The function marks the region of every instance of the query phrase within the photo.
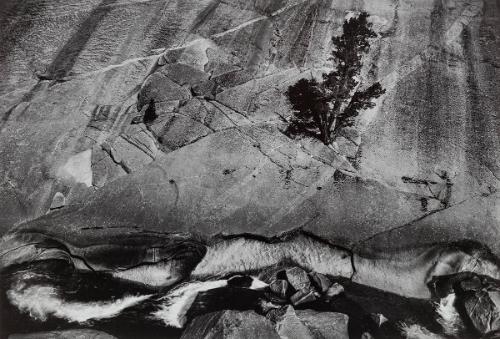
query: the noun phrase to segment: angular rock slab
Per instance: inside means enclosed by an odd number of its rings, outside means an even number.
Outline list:
[[[251,311],[240,312],[236,311],[223,311],[219,312],[211,313],[196,317],[188,324],[180,339],[192,339],[196,338],[205,339],[247,339],[260,338],[279,339],[280,337],[275,331],[272,323],[266,318]]]
[[[286,274],[288,281],[295,290],[309,289],[309,288],[311,284],[309,277],[306,271],[305,271],[301,268],[297,267],[293,267],[286,270]]]
[[[285,337],[291,339],[319,339],[323,338],[340,339],[349,339],[348,328],[348,323],[349,319],[347,315],[338,313],[328,312],[319,312],[312,310],[294,310],[293,306],[288,306],[287,310],[276,323],[277,330],[281,337]]]
[[[301,322],[296,312],[292,306],[288,306],[285,313],[281,318],[276,324],[276,329],[281,338],[296,339],[312,339],[314,338],[309,328]]]
[[[170,153],[161,155],[143,171],[120,177],[97,191],[92,197],[78,205],[68,207],[21,226],[13,231],[30,230],[48,231],[71,240],[83,237],[99,239],[125,230],[135,232],[143,230],[159,232],[189,232],[210,235],[225,231],[233,233],[251,232],[271,235],[290,229],[290,225],[279,222],[297,206],[318,192],[317,187],[332,179],[337,167],[344,166],[341,161],[326,164],[298,148],[295,142],[282,135],[273,127],[247,126],[239,128],[233,128],[210,134],[197,142]]]
[[[348,330],[348,316],[344,314],[331,312],[318,312],[311,310],[300,310],[296,312],[297,316],[309,329],[312,332],[313,338],[318,339],[322,338],[327,339],[349,339]]]

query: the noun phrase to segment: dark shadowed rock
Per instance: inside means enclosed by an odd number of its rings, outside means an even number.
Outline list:
[[[445,298],[449,296],[453,296],[453,306],[458,313],[461,320],[466,326],[470,334],[477,335],[483,335],[489,332],[494,332],[500,330],[500,281],[491,277],[468,272],[460,272],[462,273],[434,277],[430,283],[433,288],[434,295],[438,298]],[[446,305],[443,299],[441,304]]]
[[[467,293],[457,304],[463,303],[467,314],[475,328],[482,334],[492,331],[500,330],[500,308],[492,300],[489,293],[483,290],[481,291],[477,291],[473,294]],[[494,292],[490,294],[497,294],[500,292]]]
[[[251,311],[240,312],[236,311],[221,311],[200,316],[193,319],[187,326],[182,335],[181,339],[190,339],[194,338],[211,339],[217,339],[221,338],[228,339],[233,339],[274,338],[279,339],[280,337],[275,331],[271,322],[266,318]]]
[[[309,274],[315,286],[318,290],[319,291],[317,292],[326,293],[329,288],[332,284],[329,278],[322,274],[317,272],[311,272]]]
[[[140,109],[144,106],[149,104],[153,100],[157,103],[176,100],[185,100],[191,97],[188,89],[182,86],[163,74],[155,73],[148,78],[138,97],[137,107]]]
[[[294,306],[298,306],[298,305],[310,303],[318,299],[319,295],[317,292],[312,289],[308,288],[303,288],[298,291],[290,297],[290,301]]]
[[[269,286],[270,290],[279,297],[283,299],[286,299],[289,295],[289,286],[288,281],[279,279],[272,281],[270,285]]]

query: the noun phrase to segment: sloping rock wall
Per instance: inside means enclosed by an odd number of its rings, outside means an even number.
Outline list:
[[[500,224],[498,186],[500,167],[498,128],[498,51],[499,7],[495,0],[475,1],[471,0],[287,1],[141,1],[110,0],[81,2],[31,1],[3,1],[0,5],[0,72],[0,121],[1,231],[5,232],[15,227],[54,233],[69,239],[100,239],[118,232],[192,232],[204,234],[251,232],[270,235],[299,226],[342,243],[382,246],[470,237],[488,243],[496,253]],[[362,76],[368,81],[380,81],[387,90],[374,109],[363,113],[354,129],[343,131],[332,150],[313,139],[292,140],[281,133],[291,112],[283,92],[301,77],[317,76],[330,67],[331,35],[338,34],[347,12],[366,9],[379,36],[373,43]],[[158,116],[153,121],[141,122],[148,108]],[[92,171],[74,171],[75,158],[86,163],[80,165]],[[55,195],[66,205],[52,204]]]

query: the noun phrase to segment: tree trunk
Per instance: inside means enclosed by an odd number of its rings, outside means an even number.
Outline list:
[[[329,130],[332,131],[334,131],[335,133],[337,126],[337,124],[338,116],[335,116],[332,122],[331,126],[329,126]]]
[[[321,138],[324,144],[326,145],[330,144],[330,135],[329,131],[328,124],[324,123],[326,124],[322,124],[320,131],[321,133]]]

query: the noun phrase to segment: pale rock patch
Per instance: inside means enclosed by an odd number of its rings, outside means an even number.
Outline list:
[[[88,187],[92,186],[92,173],[91,162],[92,150],[88,149],[74,155],[69,158],[63,166],[59,167],[55,175],[62,180],[71,182],[76,183],[83,183]]]

